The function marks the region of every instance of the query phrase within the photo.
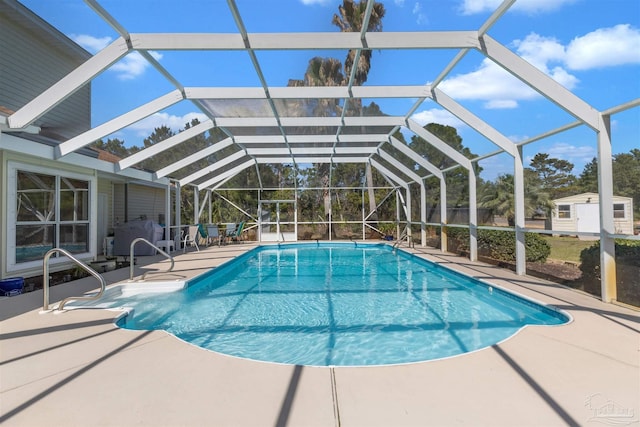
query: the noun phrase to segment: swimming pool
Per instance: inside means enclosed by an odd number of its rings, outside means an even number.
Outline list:
[[[132,296],[127,303],[135,311],[120,322],[120,326],[129,329],[164,330],[192,344],[229,355],[264,361],[312,366],[353,366],[409,363],[453,356],[490,346],[509,337],[526,325],[559,325],[569,320],[564,314],[450,270],[400,250],[396,252],[385,244],[330,244],[314,243],[259,247],[189,282],[186,289],[178,293]]]

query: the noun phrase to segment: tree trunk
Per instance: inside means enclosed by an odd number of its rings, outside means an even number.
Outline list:
[[[366,181],[368,190],[369,204],[369,213],[374,212],[368,219],[377,222],[376,204],[375,196],[375,192],[373,186],[373,179],[371,165],[368,163],[366,163]]]

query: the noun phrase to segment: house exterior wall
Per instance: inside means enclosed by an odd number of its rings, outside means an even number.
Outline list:
[[[96,236],[97,204],[97,174],[95,170],[35,157],[20,153],[3,150],[0,150],[0,188],[3,196],[0,200],[0,208],[2,213],[0,221],[0,278],[19,276],[28,277],[42,275],[42,261],[13,264],[16,249],[15,232],[16,226],[15,213],[15,191],[14,187],[15,178],[10,176],[15,168],[32,170],[53,175],[66,175],[84,180],[89,181],[89,252],[76,255],[81,259],[94,259],[97,248]],[[72,264],[63,259],[51,258],[50,263],[50,271],[57,271],[69,268]]]
[[[159,214],[165,214],[166,204],[165,189],[135,184],[128,184],[128,208],[129,212],[128,219],[130,220],[144,217],[155,222],[159,222]]]
[[[113,186],[113,205],[114,227],[124,223],[127,221],[126,208],[126,184],[122,183],[115,183]]]
[[[2,74],[0,81],[0,105],[12,111],[18,110],[88,59],[91,55],[18,3],[11,0],[0,1],[0,67]],[[37,120],[35,125],[43,127],[42,135],[68,139],[89,129],[91,122],[90,112],[91,108],[91,87],[89,82],[64,101]]]
[[[98,193],[107,195],[107,203],[108,209],[106,213],[106,221],[107,229],[112,229],[114,225],[113,194],[113,182],[108,179],[100,177],[98,180]]]
[[[165,188],[144,185],[131,183],[125,184],[114,184],[114,216],[118,225],[130,221],[145,218],[156,222],[160,222],[160,215],[165,215],[166,205]]]
[[[7,197],[0,197],[0,249],[2,252],[0,255],[0,278],[8,277],[6,274],[6,256],[1,255],[6,253],[7,244],[6,239],[6,230],[8,225],[7,214]],[[5,176],[6,172],[6,151],[0,149],[0,194],[5,195],[7,194],[6,180]]]

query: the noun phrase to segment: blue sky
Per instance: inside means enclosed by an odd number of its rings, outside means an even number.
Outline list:
[[[640,98],[640,0],[519,0],[487,33],[552,77],[599,111]],[[573,117],[549,102],[478,53],[471,51],[438,87],[513,141],[521,141],[576,121]],[[99,3],[130,32],[237,32],[236,26],[224,0],[136,0],[104,0]],[[138,54],[132,53],[92,81],[92,119],[94,127],[172,90],[173,86]],[[496,0],[388,0],[383,2],[387,11],[383,22],[385,31],[477,30],[501,2]],[[319,31],[339,31],[330,23],[340,0],[238,0],[238,7],[248,32]],[[243,52],[163,52],[152,52],[156,59],[186,86],[259,86],[248,55]],[[20,0],[28,7],[93,54],[116,38],[117,34],[80,0]],[[396,84],[415,85],[430,83],[458,52],[453,50],[424,51],[418,50],[390,51],[374,51],[368,85]],[[582,126],[528,145],[523,150],[526,160],[540,151],[573,162],[576,175],[596,154],[596,134]],[[334,57],[344,61],[345,51],[307,51],[285,52],[257,52],[268,85],[285,86],[290,78],[301,79],[312,56]],[[203,114],[187,100],[113,135],[132,145],[142,145],[142,139],[164,123],[177,131],[193,117],[204,118]],[[414,119],[420,123],[436,122],[456,126],[466,146],[479,155],[495,151],[496,147],[434,103],[426,100],[416,111]],[[640,147],[640,107],[612,116],[613,152],[618,153]],[[512,162],[507,155],[499,155],[481,162],[484,179],[494,179],[499,173],[512,173]],[[416,101],[411,99],[375,100],[386,114],[404,115]]]

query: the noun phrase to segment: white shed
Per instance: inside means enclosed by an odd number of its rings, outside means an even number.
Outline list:
[[[554,205],[554,210],[552,216],[552,228],[554,231],[577,232],[585,232],[600,233],[599,195],[596,193],[583,193],[553,200]],[[633,211],[632,198],[619,196],[613,196],[613,210],[615,229],[615,233],[620,234],[633,234]]]

